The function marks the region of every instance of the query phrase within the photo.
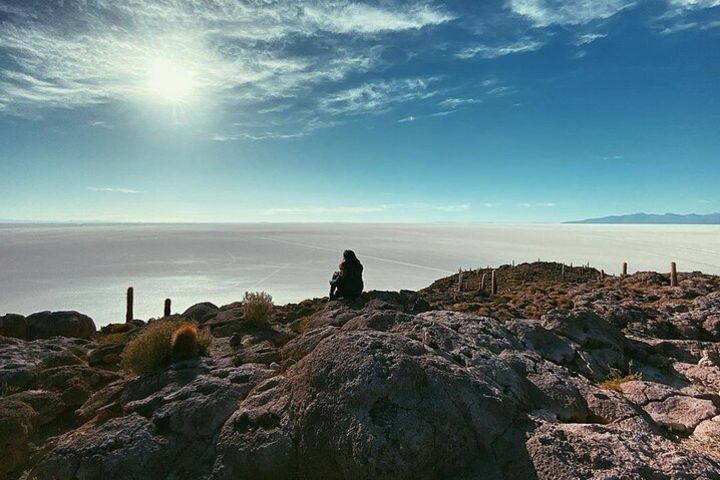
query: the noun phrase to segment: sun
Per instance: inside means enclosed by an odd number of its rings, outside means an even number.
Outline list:
[[[157,60],[151,64],[148,73],[148,87],[152,95],[159,100],[168,103],[173,104],[186,103],[191,99],[196,89],[196,81],[192,72],[189,68],[178,63],[166,60]]]

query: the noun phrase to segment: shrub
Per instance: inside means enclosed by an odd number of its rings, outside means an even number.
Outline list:
[[[255,326],[259,326],[267,324],[274,307],[271,295],[266,292],[246,292],[243,299],[243,313],[245,322]]]
[[[121,355],[121,367],[125,370],[133,373],[140,374],[156,371],[169,365],[174,360],[174,349],[173,342],[178,330],[178,355],[195,351],[194,356],[205,353],[212,339],[207,331],[198,331],[194,323],[181,323],[176,320],[158,320],[147,325],[140,334],[128,342]],[[188,337],[194,337],[194,347],[188,345],[193,342]]]
[[[619,371],[611,368],[611,372],[605,380],[599,384],[600,387],[607,390],[622,392],[622,384],[632,381],[638,380],[642,380],[641,374],[637,373],[632,373],[625,376],[621,376]]]
[[[100,329],[101,334],[113,334],[126,333],[130,331],[134,330],[138,328],[138,326],[132,323],[117,323],[113,324],[109,324],[104,326]]]
[[[121,343],[126,337],[124,333],[111,333],[102,335],[98,339],[98,344],[101,345],[115,343]]]

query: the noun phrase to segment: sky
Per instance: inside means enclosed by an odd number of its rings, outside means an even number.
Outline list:
[[[521,0],[445,1],[99,0],[0,0],[0,219],[30,221],[235,222],[553,222],[633,212],[710,213],[720,209],[720,0]]]

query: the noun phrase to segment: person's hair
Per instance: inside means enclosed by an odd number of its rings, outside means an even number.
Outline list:
[[[353,250],[345,250],[343,253],[343,261],[340,263],[339,268],[343,276],[347,276],[352,277],[362,274],[363,267],[361,263],[355,254]]]

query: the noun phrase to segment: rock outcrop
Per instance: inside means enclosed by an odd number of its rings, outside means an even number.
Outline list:
[[[353,302],[315,300],[277,308],[269,325],[247,325],[237,304],[220,307],[202,303],[184,313],[216,337],[206,357],[178,362],[161,371],[134,377],[114,371],[125,341],[143,330],[143,325],[104,327],[100,339],[0,340],[0,380],[6,388],[0,401],[0,444],[5,458],[0,476],[29,480],[173,478],[228,479],[540,479],[613,478],[720,479],[720,370],[714,362],[715,341],[698,332],[719,307],[718,278],[685,273],[678,289],[667,288],[664,276],[641,275],[596,282],[568,273],[571,283],[562,287],[572,302],[561,307],[561,298],[537,310],[537,316],[502,318],[518,306],[503,307],[501,318],[480,314],[479,310],[496,308],[500,300],[476,293],[448,291],[444,298],[436,285],[425,296],[410,292],[372,292]],[[661,322],[676,326],[678,338],[657,338]],[[544,277],[533,271],[527,275],[528,290]]]
[[[27,317],[15,314],[9,314],[0,317],[0,335],[7,337],[29,340],[46,339],[57,336],[90,339],[96,332],[95,322],[89,317],[75,311],[65,311],[55,312],[45,311],[32,314]]]

